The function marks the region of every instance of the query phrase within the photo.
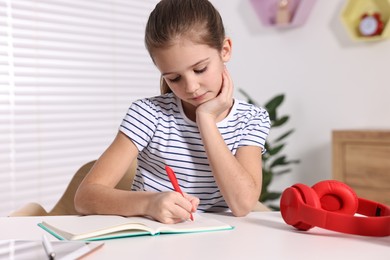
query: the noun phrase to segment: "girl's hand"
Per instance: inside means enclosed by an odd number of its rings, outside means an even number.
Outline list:
[[[197,212],[196,211],[198,206],[200,201],[199,202],[199,198],[193,196],[186,193],[183,193],[184,198],[185,198],[189,201],[191,202],[192,206],[192,208],[191,213]]]
[[[195,212],[199,204],[199,199],[193,196],[189,195],[185,193],[182,195],[177,192],[170,191],[170,192],[157,192],[150,202],[148,206],[147,212],[149,216],[160,222],[167,224],[171,224],[178,223],[190,219],[191,213]]]
[[[221,114],[230,109],[233,104],[233,83],[229,73],[225,65],[224,70],[222,74],[222,84],[220,92],[215,98],[208,101],[204,103],[197,107],[196,112],[196,117],[203,116],[211,116],[216,121]]]

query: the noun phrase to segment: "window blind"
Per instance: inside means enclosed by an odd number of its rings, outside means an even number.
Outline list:
[[[0,188],[2,195],[0,199],[0,215],[5,215],[26,203],[34,201],[42,204],[47,210],[51,209],[60,197],[77,169],[89,161],[97,159],[114,138],[120,123],[130,104],[136,99],[159,94],[159,74],[150,59],[143,42],[145,25],[148,15],[159,0],[0,0]]]

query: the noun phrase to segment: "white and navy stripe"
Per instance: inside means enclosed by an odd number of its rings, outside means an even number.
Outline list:
[[[199,197],[200,201],[198,211],[227,211],[228,207],[218,188],[212,173],[196,123],[190,120],[184,115],[180,100],[172,93],[159,96],[138,100],[131,105],[119,129],[132,140],[139,150],[137,173],[131,190],[138,191],[165,191],[173,189],[165,172],[165,165],[169,165],[174,170],[180,186],[184,192]],[[235,100],[233,107],[227,117],[217,125],[229,149],[235,154],[238,148],[242,146],[259,146],[264,150],[264,144],[270,128],[270,122],[267,111],[240,100]]]

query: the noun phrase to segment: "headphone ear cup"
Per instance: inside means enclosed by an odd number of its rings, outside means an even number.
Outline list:
[[[311,188],[316,192],[320,202],[322,209],[338,213],[353,215],[357,212],[358,206],[358,198],[355,192],[349,186],[342,182],[334,180],[320,181]]]
[[[302,222],[300,215],[299,205],[301,204],[310,206],[316,208],[320,209],[321,205],[318,197],[315,191],[309,187],[303,184],[296,184],[291,187],[286,189],[282,194],[280,203],[281,213],[283,218],[287,224],[291,225],[300,230],[304,230],[305,231],[310,229],[315,226]]]

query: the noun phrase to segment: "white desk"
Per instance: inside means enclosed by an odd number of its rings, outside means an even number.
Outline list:
[[[171,260],[180,259],[198,260],[205,259],[236,259],[240,260],[253,259],[329,259],[333,260],[340,259],[390,259],[390,236],[378,238],[342,234],[318,228],[314,228],[306,232],[299,232],[284,223],[279,212],[254,212],[245,217],[238,218],[228,215],[206,214],[236,227],[233,230],[203,233],[135,237],[111,240],[107,240],[102,248],[90,255],[86,259],[167,259]],[[68,218],[73,216],[62,216],[60,217],[0,217],[0,239],[35,239],[40,240],[43,234],[48,234],[36,224],[47,218]],[[56,240],[53,236],[48,235],[50,240]]]

